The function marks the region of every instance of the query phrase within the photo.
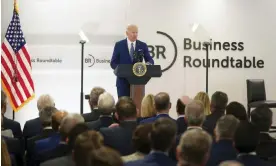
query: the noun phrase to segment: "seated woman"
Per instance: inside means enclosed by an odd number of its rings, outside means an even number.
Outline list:
[[[149,94],[145,96],[142,101],[141,105],[140,116],[137,116],[141,118],[138,118],[138,123],[142,120],[152,117],[156,116],[155,104],[154,100],[154,96],[153,94]]]

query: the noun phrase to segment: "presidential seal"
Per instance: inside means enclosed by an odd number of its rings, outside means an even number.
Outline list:
[[[145,63],[139,62],[138,62],[134,64],[132,70],[133,68],[133,72],[135,76],[141,77],[145,75],[147,71],[147,67]]]

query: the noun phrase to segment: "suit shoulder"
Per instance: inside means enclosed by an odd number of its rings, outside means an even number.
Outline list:
[[[140,122],[140,124],[149,123],[154,121],[155,119],[155,117],[152,117],[145,119]]]

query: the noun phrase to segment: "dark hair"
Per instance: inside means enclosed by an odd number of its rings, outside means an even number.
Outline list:
[[[272,120],[273,114],[270,108],[266,105],[262,105],[258,107],[251,112],[251,120],[252,124],[256,125],[259,130],[262,131],[269,131],[270,127],[272,123]]]
[[[144,124],[137,126],[137,127],[133,134],[132,141],[135,149],[140,152],[146,154],[148,154],[150,152],[151,148],[150,140],[149,136],[152,130],[152,124],[148,123],[149,124]]]
[[[99,132],[95,131],[87,131],[80,133],[77,137],[75,141],[74,150],[74,159],[77,166],[79,165],[80,166],[86,165],[90,156],[89,157],[89,152],[92,150],[96,150],[102,147],[103,145],[103,137]]]
[[[120,120],[124,120],[122,119],[127,118],[136,117],[137,113],[136,110],[136,106],[132,99],[128,97],[121,97],[116,104],[116,111],[118,115]]]
[[[103,146],[103,147],[100,148],[95,150],[90,150],[90,152],[88,154],[88,161],[87,165],[75,165],[78,166],[123,166],[124,164],[122,159],[121,158],[120,154],[116,151],[108,147]]]
[[[184,115],[185,113],[185,109],[186,105],[179,99],[178,98],[176,106],[176,110],[179,115]]]
[[[168,94],[164,92],[162,92],[158,93],[154,98],[155,102],[155,107],[157,112],[160,112],[158,111],[169,109],[171,102],[170,103],[170,98]]]
[[[169,118],[160,118],[154,122],[153,125],[152,131],[150,136],[151,142],[151,146],[153,150],[163,151],[164,152],[170,149],[175,138],[177,130],[176,123],[172,120]]]
[[[249,153],[255,151],[259,142],[259,132],[257,128],[255,126],[248,122],[242,122],[244,123],[240,123],[240,124],[236,130],[235,137],[235,146],[237,150],[241,153]]]
[[[226,108],[226,114],[229,114],[234,116],[241,121],[246,121],[248,120],[245,107],[240,103],[235,101],[230,103],[229,103]]]
[[[69,147],[72,149],[74,146],[76,139],[78,136],[80,134],[89,130],[88,126],[84,123],[79,123],[75,125],[70,131],[68,135],[69,142],[68,143]]]
[[[225,110],[226,107],[228,102],[228,97],[226,93],[220,91],[217,91],[212,95],[211,100],[211,107],[218,110]]]
[[[2,90],[1,93],[1,109],[3,109],[6,105],[7,96],[6,95]]]

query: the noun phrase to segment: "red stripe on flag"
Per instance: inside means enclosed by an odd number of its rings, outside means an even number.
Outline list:
[[[10,85],[8,84],[2,72],[1,73],[1,77],[4,84],[7,89],[7,90],[10,95],[11,100],[13,105],[14,105],[15,108],[18,108],[18,105],[12,93]]]
[[[24,101],[23,97],[16,84],[16,82],[13,82],[12,72],[10,70],[6,62],[3,58],[4,57],[1,57],[1,61],[2,65],[5,69],[7,73],[7,74],[11,80],[11,84],[13,84],[9,86],[13,86],[19,99],[20,99],[21,103],[25,102]]]
[[[30,84],[34,92],[34,86],[32,78],[30,74],[32,73],[29,73],[25,65],[26,65],[28,64],[24,64],[24,63],[19,53],[17,53],[17,58],[20,65],[22,69],[25,74],[25,75],[28,80],[28,81]],[[23,51],[24,55],[25,56],[26,56],[24,52]]]
[[[30,67],[31,67],[31,62],[29,54],[26,49],[24,45],[21,49],[23,52],[28,62]]]

